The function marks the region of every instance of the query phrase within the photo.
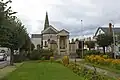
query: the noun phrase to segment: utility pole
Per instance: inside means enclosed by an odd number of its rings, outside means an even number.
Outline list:
[[[84,43],[83,32],[82,33],[83,29],[83,20],[81,20],[81,33],[83,40],[82,38],[81,42],[82,54],[82,58],[83,60],[83,56],[84,52],[83,53],[84,47]]]
[[[113,47],[114,59],[116,59],[116,55],[115,48],[116,50],[115,45],[115,38],[114,27],[114,23],[113,26],[113,46],[115,47]]]
[[[116,53],[115,48],[116,50],[115,45],[116,47],[115,42],[116,44],[115,38],[114,25],[116,24],[112,21],[114,20],[111,20],[113,24],[112,25],[113,37],[113,47],[114,59],[116,59]]]

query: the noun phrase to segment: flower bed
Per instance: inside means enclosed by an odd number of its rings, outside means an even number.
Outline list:
[[[97,72],[95,67],[93,65],[94,69],[95,70],[91,70],[87,68],[83,65],[79,65],[72,62],[67,62],[69,61],[69,57],[65,56],[64,56],[62,60],[63,61],[57,61],[57,62],[62,64],[73,71],[75,73],[80,76],[84,77],[85,79],[86,80],[115,80],[110,78],[109,78],[103,75],[101,75]]]
[[[95,55],[89,55],[91,56],[86,56],[85,60],[88,62],[90,62],[96,64],[105,65],[110,66],[116,69],[119,69],[120,71],[120,59],[112,59],[105,57],[107,56]]]

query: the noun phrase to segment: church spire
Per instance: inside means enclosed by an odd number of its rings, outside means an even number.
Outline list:
[[[45,23],[44,26],[44,30],[49,27],[49,23],[48,14],[46,11]]]

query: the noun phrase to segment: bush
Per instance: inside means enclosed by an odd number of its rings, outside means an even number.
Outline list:
[[[13,62],[17,63],[20,62],[27,60],[27,56],[26,53],[22,52],[24,53],[17,54],[12,57],[14,57]]]
[[[44,55],[41,59],[43,62],[45,59]]]
[[[94,50],[88,50],[90,51],[85,51],[84,53],[85,57],[87,55],[100,55],[100,51]]]
[[[69,57],[68,56],[64,56],[62,60],[62,61],[64,65],[68,65],[69,63]]]
[[[94,70],[91,70],[85,67],[86,66],[77,65],[73,63],[71,63],[66,66],[69,68],[75,73],[80,76],[82,76],[86,79],[84,80],[110,80],[108,78],[97,73],[96,69],[95,68],[94,66]]]
[[[50,60],[50,56],[53,56],[53,51],[51,50],[46,49],[42,49],[40,52],[42,57],[44,56],[46,60]]]
[[[52,54],[52,50],[45,49],[41,49],[39,50],[35,50],[31,52],[33,53],[30,53],[29,58],[31,60],[38,60],[44,57],[45,60],[49,60],[50,58],[50,56],[54,55]]]
[[[20,60],[20,55],[16,54],[18,55],[14,55],[14,57],[13,62],[16,63],[18,62],[22,62],[21,58]]]
[[[32,60],[37,60],[41,58],[41,53],[37,50],[33,50],[32,53],[30,53],[29,59]]]
[[[77,48],[76,53],[80,59],[81,57],[82,59],[82,49],[78,49]],[[84,49],[84,53],[86,50],[87,49]]]

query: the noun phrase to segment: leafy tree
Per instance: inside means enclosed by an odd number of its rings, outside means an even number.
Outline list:
[[[31,51],[33,51],[35,47],[35,46],[32,42],[31,44]]]
[[[32,44],[32,43],[28,34],[26,34],[25,37],[25,44],[20,48],[21,50],[30,51],[30,44]]]
[[[86,41],[85,43],[89,49],[90,51],[92,47],[93,49],[95,46],[95,41]]]
[[[101,47],[103,47],[103,51],[105,55],[105,47],[106,47],[112,44],[113,43],[113,39],[112,35],[104,34],[100,34],[102,35],[98,35],[97,38],[97,44]]]
[[[0,18],[0,44],[1,46],[10,48],[11,50],[10,64],[13,65],[13,60],[14,50],[15,50],[22,47],[25,43],[26,38],[27,34],[27,32],[25,28],[24,29],[24,24],[23,26],[21,22],[16,16],[12,16],[12,14],[14,14],[17,12],[12,12],[11,7],[8,7],[7,4],[11,2],[10,0],[6,2],[3,1],[3,0],[1,1],[0,2],[0,15],[1,13]]]

